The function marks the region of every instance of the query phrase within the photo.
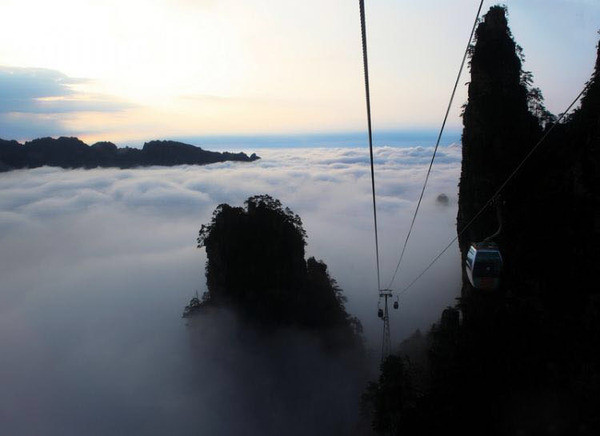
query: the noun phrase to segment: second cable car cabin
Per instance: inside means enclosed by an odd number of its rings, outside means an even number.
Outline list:
[[[500,275],[502,271],[503,261],[500,251],[495,243],[491,242],[484,242],[480,243],[472,243],[467,254],[465,265],[467,276],[472,286],[478,289],[489,290],[493,290],[498,288],[500,284]]]

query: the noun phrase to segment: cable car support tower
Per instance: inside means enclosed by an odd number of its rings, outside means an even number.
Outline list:
[[[361,23],[361,30],[365,87],[368,131],[371,177],[374,225],[377,284],[379,292],[378,315],[384,322],[383,330],[382,353],[381,358],[383,362],[391,353],[391,336],[389,322],[389,311],[388,300],[394,297],[392,289],[382,289],[380,277],[379,249],[376,199],[373,148],[372,127],[371,118],[370,95],[368,67],[367,42],[364,0],[359,0],[359,4]],[[396,300],[393,304],[394,309],[398,309],[398,300],[396,296]],[[382,298],[384,302],[384,309],[381,308],[381,302]]]
[[[388,299],[391,299],[393,296],[393,291],[389,289],[381,289],[379,293],[380,300],[383,299],[384,303],[382,318],[383,322],[383,330],[382,351],[381,355],[382,357],[382,361],[391,354],[391,338],[389,322],[389,312]]]

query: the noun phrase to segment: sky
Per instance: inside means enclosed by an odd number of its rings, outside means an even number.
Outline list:
[[[346,310],[362,321],[373,372],[378,367],[382,324],[378,316],[368,150],[344,148],[255,149],[263,159],[250,163],[233,163],[165,168],[69,170],[48,167],[0,173],[0,408],[0,433],[9,434],[79,435],[84,434],[198,434],[199,428],[210,435],[348,434],[358,414],[357,403],[366,381],[356,375],[346,356],[331,357],[318,349],[310,337],[301,332],[282,332],[266,341],[236,327],[235,317],[225,312],[208,315],[191,331],[180,313],[196,292],[205,292],[205,250],[196,248],[197,233],[219,203],[241,205],[250,195],[269,193],[301,216],[308,236],[306,254],[324,260],[348,299]],[[382,281],[390,281],[432,151],[430,147],[381,147],[376,150],[382,270]],[[454,237],[461,148],[455,145],[441,149],[394,289],[402,289]],[[460,255],[454,245],[416,285],[400,299],[400,308],[392,313],[390,321],[394,348],[417,328],[426,330],[460,293]],[[447,206],[435,201],[441,192],[450,198]]]
[[[5,18],[0,33],[0,138],[24,140],[42,136],[74,135],[90,142],[109,139],[120,145],[154,139],[232,135],[315,133],[364,130],[366,126],[358,2],[346,0],[256,0],[249,2],[238,0],[0,0],[0,10]],[[374,129],[379,130],[438,130],[479,3],[474,0],[432,0],[425,2],[366,0]],[[516,41],[525,49],[525,69],[532,71],[551,111],[560,113],[589,79],[593,67],[600,20],[600,3],[593,0],[507,0],[510,24]],[[449,120],[449,129],[460,130],[460,106],[466,101],[465,72]],[[484,12],[494,3],[485,1]]]

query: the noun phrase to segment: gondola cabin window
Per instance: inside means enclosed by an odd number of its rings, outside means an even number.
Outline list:
[[[502,257],[498,248],[495,243],[481,243],[477,244],[472,244],[468,252],[465,262],[465,267],[468,278],[473,287],[480,289],[497,289],[499,286],[503,263]]]

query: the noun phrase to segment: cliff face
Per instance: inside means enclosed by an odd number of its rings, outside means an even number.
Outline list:
[[[459,209],[456,228],[460,231],[492,196],[540,136],[541,129],[536,118],[528,112],[527,87],[523,82],[522,67],[517,51],[517,47],[511,35],[503,9],[495,6],[486,15],[476,30],[476,41],[471,54],[471,79],[468,91],[469,99],[463,115],[464,128],[462,140],[463,154],[459,196]],[[510,243],[514,238],[514,206],[522,202],[524,190],[512,184],[502,195],[500,205],[504,231],[496,242],[500,243],[507,262],[507,270],[511,270],[514,246]],[[471,242],[479,242],[495,232],[499,225],[496,210],[490,207],[459,239],[460,248],[464,258]],[[463,296],[471,292],[467,285],[463,290]]]
[[[544,304],[568,294],[589,292],[580,290],[591,278],[585,265],[599,258],[593,242],[598,240],[598,128],[600,105],[595,72],[591,85],[581,103],[581,107],[567,122],[557,126],[516,176],[502,192],[498,206],[504,230],[497,239],[505,260],[502,292],[515,296],[536,298]],[[503,7],[493,7],[477,29],[477,39],[472,52],[469,100],[464,112],[463,157],[457,223],[459,232],[485,203],[541,137],[544,132],[540,120],[530,112],[533,96],[527,82],[530,78],[522,70],[518,54],[520,50],[511,37]],[[459,239],[463,261],[470,243],[480,241],[494,232],[499,224],[492,206]],[[465,279],[462,297],[470,297],[473,290]]]
[[[170,166],[186,164],[199,165],[228,161],[237,161],[248,162],[260,159],[254,154],[249,157],[244,153],[213,152],[191,145],[173,141],[152,141],[145,143],[142,150],[131,148],[118,148],[110,142],[100,142],[90,146],[77,138],[67,137],[61,137],[57,139],[49,138],[40,138],[21,144],[15,141],[0,140],[0,171],[7,171],[11,169],[32,168],[43,166],[56,166],[66,168],[84,168],[109,167],[128,168],[153,165]]]
[[[447,309],[423,342],[428,351],[425,375],[415,378],[427,388],[418,389],[413,403],[400,405],[393,399],[413,397],[414,386],[390,382],[389,378],[403,369],[399,363],[383,365],[381,379],[370,391],[375,426],[390,434],[439,434],[446,433],[499,435],[516,434],[600,434],[600,381],[600,289],[597,278],[600,254],[600,45],[594,73],[578,110],[550,131],[553,117],[544,109],[540,91],[531,87],[531,75],[521,70],[520,51],[509,31],[504,8],[495,6],[487,13],[478,27],[471,53],[471,77],[468,102],[464,112],[463,155],[457,224],[459,234],[544,135],[549,135],[502,192],[500,200],[479,217],[459,238],[462,256],[463,288],[457,307]],[[473,289],[464,273],[464,260],[470,243],[481,241],[495,232],[499,225],[496,212],[501,216],[502,231],[496,240],[504,258],[504,270],[500,290],[488,291]],[[386,398],[391,388],[395,389],[394,397]],[[414,377],[404,371],[403,377]]]
[[[579,109],[564,122],[554,128],[536,151],[502,192],[499,202],[479,218],[460,238],[460,249],[464,259],[470,243],[481,241],[498,227],[496,207],[503,223],[501,235],[496,239],[505,262],[501,288],[494,292],[474,290],[464,275],[460,307],[463,317],[456,353],[452,358],[460,374],[472,378],[469,387],[473,396],[491,395],[491,406],[479,411],[489,421],[501,425],[525,424],[524,417],[514,418],[511,402],[522,401],[525,395],[533,395],[538,402],[552,398],[553,406],[536,404],[530,412],[553,414],[548,422],[564,431],[575,429],[577,420],[593,423],[581,384],[591,383],[600,373],[599,360],[590,352],[599,345],[600,312],[598,308],[599,287],[595,275],[599,261],[600,201],[598,171],[598,155],[600,115],[600,85],[596,79],[600,70],[600,63],[596,61],[596,70]],[[511,38],[503,7],[492,7],[477,29],[477,39],[472,52],[469,100],[464,112],[463,157],[459,196],[458,231],[474,216],[552,125],[531,110],[540,102],[530,84],[531,76],[521,70],[520,49]],[[506,411],[507,415],[494,417],[493,406]],[[527,424],[535,428],[542,422],[533,420]],[[483,392],[478,385],[487,385],[488,393]]]

